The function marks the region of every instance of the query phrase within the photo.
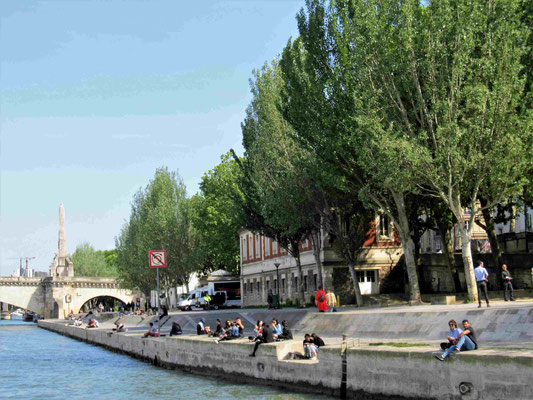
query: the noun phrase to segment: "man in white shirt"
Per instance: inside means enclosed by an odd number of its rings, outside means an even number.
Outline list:
[[[484,264],[482,261],[478,261],[478,265],[474,270],[477,286],[478,292],[478,299],[479,303],[478,308],[481,308],[481,292],[483,292],[487,307],[490,307],[488,296],[487,287],[488,277],[488,273],[484,266]]]

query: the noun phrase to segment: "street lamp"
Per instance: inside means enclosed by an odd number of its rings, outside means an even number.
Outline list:
[[[277,283],[277,297],[278,301],[277,303],[278,309],[281,308],[281,301],[279,291],[280,282],[279,277],[279,269],[280,263],[274,263],[275,267],[276,267]]]

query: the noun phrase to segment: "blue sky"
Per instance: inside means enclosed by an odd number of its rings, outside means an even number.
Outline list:
[[[65,205],[67,249],[71,254],[80,243],[88,242],[98,249],[111,249],[123,223],[128,218],[133,194],[148,183],[159,165],[179,171],[191,195],[196,192],[202,175],[219,163],[221,155],[231,148],[242,154],[240,123],[251,97],[248,83],[253,71],[277,56],[290,38],[297,35],[295,16],[305,0],[163,1],[35,1],[3,0],[0,6],[0,234],[0,275],[10,275],[18,266],[18,257],[36,257],[29,266],[44,271],[48,269],[57,248],[58,208],[61,202]]]

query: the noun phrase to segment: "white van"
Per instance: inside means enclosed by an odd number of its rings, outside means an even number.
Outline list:
[[[177,308],[183,311],[189,311],[193,309],[200,309],[205,305],[205,301],[203,297],[208,291],[207,286],[202,288],[191,291],[187,297],[183,300],[182,300],[177,304]]]
[[[202,309],[208,309],[205,300],[205,296],[208,295],[211,297],[209,308],[217,309],[227,307],[241,307],[240,290],[240,285],[238,290],[231,285],[226,282],[224,286],[217,287],[213,283],[198,289],[191,291],[186,299],[181,301],[177,304],[177,308],[183,311],[197,310]]]

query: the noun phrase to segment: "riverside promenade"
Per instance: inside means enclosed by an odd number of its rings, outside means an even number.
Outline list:
[[[119,319],[128,328],[128,332],[109,335],[110,330],[119,316],[112,314],[97,316],[102,326],[98,329],[88,329],[66,326],[63,320],[39,320],[39,327],[142,359],[167,368],[177,368],[197,374],[219,377],[233,381],[272,385],[297,391],[318,393],[339,397],[366,399],[402,398],[419,399],[530,399],[533,392],[533,301],[519,301],[512,303],[493,301],[490,308],[480,308],[473,304],[349,309],[336,313],[319,313],[314,310],[285,309],[281,310],[250,309],[201,312],[172,313],[160,332],[168,333],[172,321],[178,321],[184,330],[183,336],[151,338],[141,338],[155,317],[124,316]],[[258,318],[269,322],[273,318],[289,320],[295,336],[295,340],[260,345],[256,358],[249,357],[252,347],[246,338],[216,344],[210,338],[193,335],[199,317],[205,317],[208,325],[214,326],[215,319],[235,319],[238,315],[249,332]],[[479,350],[460,353],[441,363],[432,356],[441,341],[446,341],[447,323],[451,318],[459,322],[467,318],[476,330],[480,346]],[[323,337],[327,345],[320,349],[318,361],[293,359],[292,354],[303,352],[302,343],[303,334],[314,332]],[[349,337],[343,343],[342,335]]]

